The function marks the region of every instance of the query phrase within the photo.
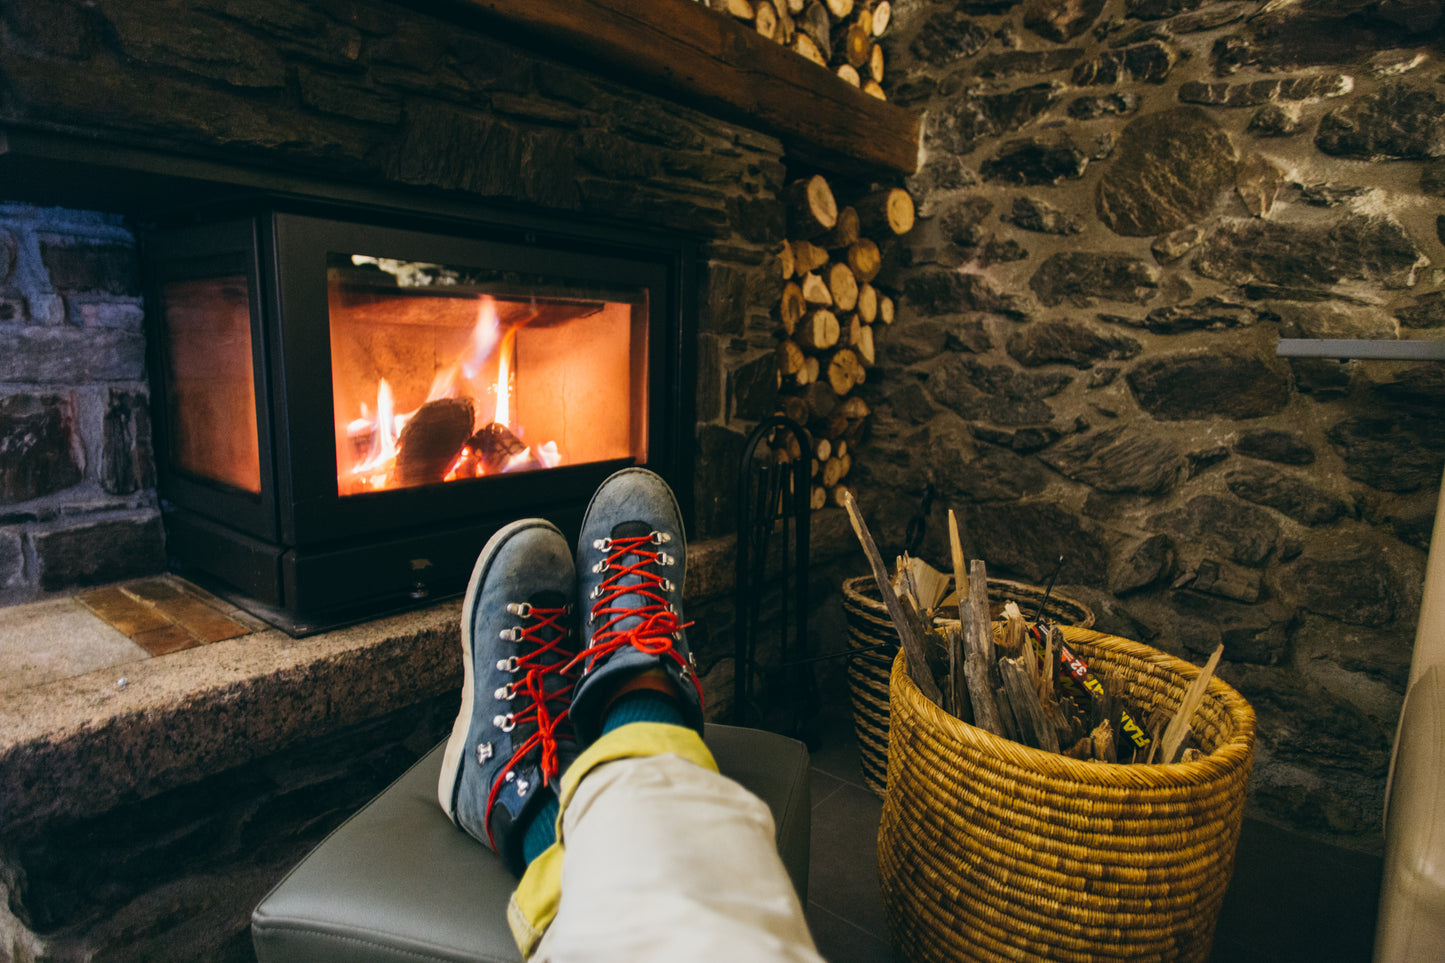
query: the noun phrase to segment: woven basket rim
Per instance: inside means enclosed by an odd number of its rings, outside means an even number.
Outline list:
[[[1065,784],[1082,783],[1100,787],[1150,790],[1209,785],[1252,764],[1256,720],[1253,708],[1234,688],[1216,675],[1209,682],[1205,698],[1221,701],[1234,727],[1231,736],[1203,758],[1189,762],[1138,764],[1112,764],[1084,761],[1024,745],[962,721],[924,697],[906,671],[904,653],[900,650],[894,662],[889,684],[897,696],[907,701],[907,708],[921,716],[929,727],[956,741],[968,743],[1033,777]],[[1101,648],[1159,666],[1177,675],[1185,685],[1201,672],[1201,668],[1175,656],[1131,640],[1073,626],[1060,626],[1066,642]]]

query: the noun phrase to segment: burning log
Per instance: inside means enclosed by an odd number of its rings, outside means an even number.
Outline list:
[[[511,466],[512,462],[525,455],[528,447],[506,426],[493,421],[478,432],[469,440],[468,445],[473,451],[486,474],[499,473]]]
[[[471,434],[475,415],[469,398],[445,398],[427,402],[408,419],[399,436],[396,468],[400,485],[411,486],[442,482]]]

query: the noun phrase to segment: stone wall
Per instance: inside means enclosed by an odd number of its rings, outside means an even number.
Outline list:
[[[884,536],[896,544],[926,482],[938,488],[926,553],[947,561],[945,509],[960,511],[967,545],[998,573],[1041,583],[1063,555],[1062,589],[1096,608],[1100,627],[1196,660],[1224,643],[1223,674],[1258,710],[1261,741],[1250,795],[1256,813],[1362,848],[1377,848],[1385,773],[1411,651],[1425,556],[1445,451],[1445,366],[1278,359],[1277,337],[1439,338],[1445,325],[1445,76],[1440,67],[1441,9],[1438,3],[1301,2],[1288,5],[1192,0],[924,0],[900,5],[886,46],[898,102],[926,111],[923,167],[910,184],[920,206],[921,224],[892,254],[905,293],[873,392],[878,416],[854,472]]]
[[[121,218],[109,215],[0,202],[0,606],[48,593],[158,571],[164,563],[147,406],[141,304],[134,237]]]

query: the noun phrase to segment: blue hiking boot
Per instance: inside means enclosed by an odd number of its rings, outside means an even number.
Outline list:
[[[570,548],[558,528],[543,519],[527,519],[505,526],[487,542],[473,570],[461,619],[464,676],[462,705],[445,751],[437,796],[453,823],[497,852],[518,876],[523,871],[522,837],[533,814],[554,797],[565,769],[579,752],[569,713],[577,674],[574,622],[575,576]]]
[[[659,476],[643,468],[629,468],[612,475],[597,489],[584,516],[577,548],[578,591],[584,642],[582,676],[576,690],[571,719],[584,746],[600,734],[603,710],[620,681],[661,665],[678,694],[681,711],[687,723],[701,733],[704,719],[702,690],[687,643],[682,615],[682,597],[686,563],[686,546],[680,510],[671,489]]]

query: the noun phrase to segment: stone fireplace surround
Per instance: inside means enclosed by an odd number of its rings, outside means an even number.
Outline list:
[[[783,149],[778,141],[529,54],[520,46],[389,4],[320,0],[312,4],[202,3],[183,5],[28,3],[6,6],[2,28],[7,197],[0,204],[0,429],[32,439],[30,466],[0,480],[0,606],[162,570],[164,553],[150,441],[135,227],[160,205],[256,189],[328,196],[384,192],[439,206],[481,203],[688,233],[700,241],[695,542],[686,598],[714,716],[727,712],[731,686],[731,487],[742,436],[723,424],[769,415],[774,391],[770,345],[756,339],[775,285],[770,253],[782,236]],[[16,959],[223,957],[242,946],[248,909],[287,864],[444,734],[456,706],[457,601],[302,640],[268,631],[126,666],[123,687],[110,670],[12,693],[0,702],[3,830],[0,834],[0,952]],[[815,600],[837,586],[852,538],[844,524],[814,524]]]

